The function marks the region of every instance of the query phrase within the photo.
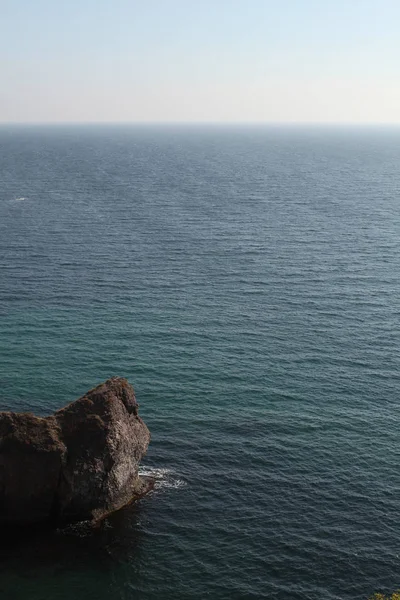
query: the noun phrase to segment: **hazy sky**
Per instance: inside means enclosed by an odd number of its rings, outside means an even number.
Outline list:
[[[167,121],[280,122],[400,122],[400,0],[75,0],[0,0],[0,122],[89,121]]]

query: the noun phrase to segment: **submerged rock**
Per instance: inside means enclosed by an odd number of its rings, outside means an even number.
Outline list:
[[[87,520],[98,520],[147,493],[152,487],[152,480],[138,477],[138,466],[142,456],[146,453],[150,438],[149,430],[138,415],[138,408],[133,389],[125,378],[112,378],[90,391],[82,397],[49,417],[41,418],[32,414],[0,412],[0,522],[23,524],[46,522],[55,524]]]

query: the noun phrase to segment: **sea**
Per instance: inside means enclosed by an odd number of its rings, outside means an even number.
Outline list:
[[[142,416],[153,437],[140,471],[156,477],[156,489],[141,501],[111,516],[96,530],[73,527],[53,532],[0,536],[0,600],[366,600],[375,592],[393,593],[400,585],[400,126],[128,125],[0,126],[0,410],[30,411],[46,416],[111,376],[126,376],[134,387]]]

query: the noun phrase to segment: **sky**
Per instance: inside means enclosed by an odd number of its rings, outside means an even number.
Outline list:
[[[400,0],[26,0],[0,0],[0,123],[83,122],[112,122],[365,123],[400,123]]]

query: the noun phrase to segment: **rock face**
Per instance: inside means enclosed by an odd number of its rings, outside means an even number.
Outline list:
[[[86,520],[97,520],[142,496],[152,487],[152,482],[138,477],[138,465],[148,446],[151,437],[147,427],[138,415],[138,408],[133,389],[125,378],[112,378],[90,391],[86,395],[46,418],[37,417],[31,414],[0,412],[0,522],[23,524],[45,522],[56,524]]]

